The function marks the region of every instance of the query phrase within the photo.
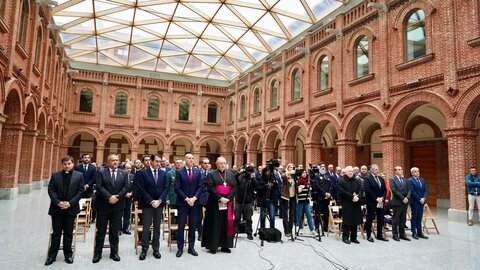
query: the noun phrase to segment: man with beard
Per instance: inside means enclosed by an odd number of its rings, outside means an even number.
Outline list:
[[[360,243],[357,239],[357,227],[362,221],[362,214],[360,200],[364,194],[363,186],[359,179],[354,177],[354,171],[352,166],[347,166],[345,169],[345,175],[339,180],[338,185],[338,194],[339,198],[342,202],[343,218],[343,243],[350,244],[351,242],[359,244]]]
[[[315,185],[316,185],[315,189],[317,190],[318,200],[317,205],[318,203],[318,208],[321,215],[323,215],[322,220],[322,229],[324,232],[328,232],[329,218],[329,214],[328,207],[331,200],[331,196],[332,182],[328,174],[327,173],[325,163],[320,164],[319,172],[316,176]],[[316,216],[315,221],[317,228],[320,228],[318,223],[320,218]]]

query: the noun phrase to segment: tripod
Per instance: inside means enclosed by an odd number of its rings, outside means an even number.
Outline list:
[[[248,188],[252,185],[251,184],[250,179],[245,179],[245,177],[244,176],[245,185],[245,189],[244,191],[242,203],[240,207],[241,210],[240,213],[241,216],[244,216],[245,202],[245,200]],[[240,232],[240,228],[243,226],[245,229],[246,231],[247,221],[242,218],[239,223],[235,234],[235,249],[238,240],[238,236]],[[238,186],[240,183],[240,179],[237,184]]]
[[[259,219],[257,223],[256,230],[254,236],[256,236],[259,230],[259,226],[262,219],[262,217],[266,216],[271,226],[273,224],[269,215],[269,212],[267,208],[270,203],[272,203],[270,198],[271,196],[272,189],[275,187],[274,182],[273,174],[273,170],[269,172],[268,178],[266,184],[266,191],[264,195],[264,202],[262,206],[261,204],[260,211],[260,215]],[[263,246],[264,242],[263,238],[262,240],[261,238],[261,246]],[[274,219],[274,214],[273,217]]]

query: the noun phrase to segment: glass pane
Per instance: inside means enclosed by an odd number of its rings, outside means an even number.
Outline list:
[[[275,79],[271,84],[271,108],[277,107],[278,102],[277,101],[277,82]]]
[[[179,120],[189,121],[189,104],[188,100],[184,99],[182,99],[179,104]]]
[[[319,90],[323,90],[327,88],[328,88],[328,83],[329,69],[328,58],[329,57],[325,56],[324,57],[320,59],[319,66],[318,65],[319,77]]]
[[[260,90],[257,88],[254,93],[254,111],[255,113],[260,112]]]
[[[300,97],[300,73],[298,69],[295,69],[293,73],[292,74],[292,101],[294,100],[298,100]]]
[[[208,120],[206,120],[210,123],[216,123],[217,121],[217,107],[216,103],[212,102],[208,105]]]
[[[228,122],[232,122],[233,120],[235,109],[235,107],[232,101],[229,104],[229,109]]]
[[[358,78],[369,74],[369,69],[368,44],[368,40],[366,36],[362,36],[357,40],[356,45],[356,57],[355,55],[356,61],[356,78]]]
[[[148,106],[147,118],[158,118],[159,116],[159,101],[158,97],[152,96],[149,99]]]
[[[79,111],[82,112],[92,112],[93,96],[93,94],[91,90],[89,89],[83,89],[81,92],[80,98],[80,102]]]
[[[125,93],[121,92],[116,95],[115,104],[115,115],[126,115],[127,111],[127,96]]]
[[[406,21],[405,29],[406,33],[406,60],[408,61],[424,55],[426,54],[426,46],[425,23],[425,18],[423,10],[418,9],[412,12]]]
[[[240,118],[244,118],[245,117],[246,101],[245,95],[242,95],[241,100],[240,116]]]

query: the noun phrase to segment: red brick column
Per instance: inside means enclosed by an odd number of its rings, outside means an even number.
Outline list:
[[[138,148],[130,148],[130,159],[133,163],[137,158],[138,154]]]
[[[165,159],[171,162],[174,162],[174,160],[169,160],[172,158],[172,154],[171,150],[170,145],[164,145],[164,147],[162,151],[163,154],[162,155]]]
[[[242,151],[236,151],[234,152],[235,154],[235,164],[234,164],[237,168],[241,168],[243,166],[244,162],[243,158],[244,152]]]
[[[283,164],[294,163],[294,158],[295,146],[289,146],[281,145],[280,148],[281,155],[282,161]],[[293,164],[296,166],[299,164]]]
[[[51,166],[52,162],[53,146],[54,140],[47,137],[46,143],[45,152],[43,163],[43,179],[49,179],[51,175]]]
[[[97,166],[101,166],[102,164],[106,162],[106,156],[104,159],[104,151],[105,147],[103,146],[98,146],[97,144],[96,151],[96,159]]]
[[[22,168],[19,172],[18,182],[19,184],[19,194],[27,194],[31,192],[32,188],[32,182],[33,166],[34,162],[33,162],[35,155],[36,136],[38,135],[38,132],[34,130],[26,130],[23,135],[22,145],[21,146],[23,151],[20,157],[20,163]]]
[[[264,163],[268,160],[273,159],[274,149],[272,148],[267,147],[263,147],[262,150],[262,159],[264,162]],[[282,164],[284,163],[282,160]]]
[[[3,126],[0,147],[0,195],[0,199],[15,199],[18,195],[18,186],[19,167],[20,157],[22,153],[21,149],[23,133],[26,127],[26,125],[18,123],[4,123]]]
[[[357,141],[355,140],[341,139],[342,140],[337,140],[336,143],[338,147],[338,166],[342,167],[349,166],[353,166],[357,164],[355,164],[356,156],[356,149]]]
[[[470,167],[476,165],[476,137],[478,134],[478,130],[464,129],[446,129],[446,134],[448,141],[449,178],[450,196],[450,207],[448,211],[448,216],[449,220],[466,221],[467,217],[467,194],[465,182],[465,177]]]
[[[59,156],[58,160],[60,160],[60,159],[68,154],[68,145],[66,144],[60,144],[59,152]],[[59,166],[61,166],[60,164]]]
[[[252,163],[256,166],[258,166],[261,164],[257,164],[257,150],[247,150],[247,161],[248,163]]]
[[[38,135],[36,139],[35,150],[35,157],[33,162],[32,162],[34,167],[33,171],[33,175],[32,177],[34,182],[38,182],[43,180],[44,179],[43,174],[44,168],[43,163],[44,165],[45,152],[47,136],[45,135]]]
[[[198,165],[200,162],[200,150],[194,150],[193,149],[192,154],[194,157],[194,163]]]
[[[233,165],[233,159],[234,153],[232,152],[222,152],[221,151],[220,156],[225,158],[227,163],[229,166],[230,169]],[[213,164],[217,161],[215,160],[210,160],[210,164]]]
[[[52,155],[51,170],[52,173],[57,171],[60,170],[60,165],[61,167],[60,160],[61,158],[59,154],[60,154],[60,143],[56,141],[55,141],[53,145]]]
[[[318,162],[322,161],[321,158],[321,148],[322,144],[320,143],[307,143],[304,145],[306,152],[306,164],[310,163],[314,164],[318,164]]]
[[[402,166],[405,174],[408,174],[408,170],[405,166],[405,141],[406,141],[405,137],[393,134],[387,135],[381,135],[382,144],[383,162],[383,169],[385,173],[387,178],[391,177],[393,174],[395,166]]]

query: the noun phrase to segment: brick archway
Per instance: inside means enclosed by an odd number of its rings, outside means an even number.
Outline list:
[[[19,193],[30,193],[33,187],[31,186],[32,181],[33,167],[35,162],[31,162],[35,156],[35,152],[36,138],[38,134],[36,130],[36,123],[35,106],[33,102],[30,102],[26,107],[26,111],[24,119],[25,125],[25,131],[23,136],[22,145],[22,154],[20,158],[20,164],[23,164],[21,170],[19,170],[19,176],[18,180],[19,186]]]
[[[343,122],[340,130],[343,131],[344,139],[349,140],[356,140],[356,133],[360,123],[363,119],[369,115],[373,115],[379,123],[385,123],[385,116],[376,106],[370,105],[364,104],[366,105],[361,105],[348,112]]]

